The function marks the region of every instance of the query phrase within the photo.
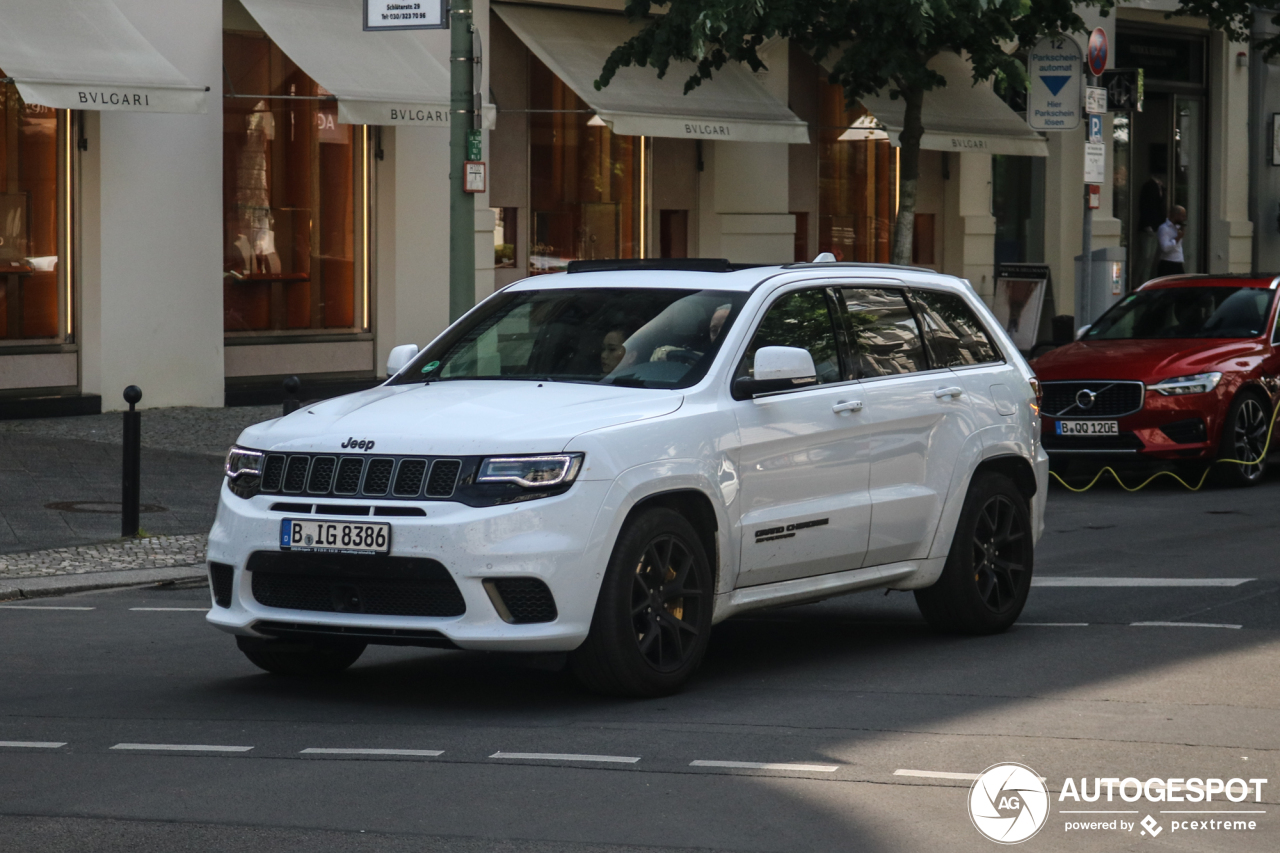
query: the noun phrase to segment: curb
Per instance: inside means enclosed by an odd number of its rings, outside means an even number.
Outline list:
[[[196,565],[85,573],[70,575],[38,576],[8,579],[0,579],[0,601],[63,595],[71,593],[141,585],[159,582],[206,578],[206,570],[203,564]]]

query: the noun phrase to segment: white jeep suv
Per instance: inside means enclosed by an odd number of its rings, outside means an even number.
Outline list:
[[[208,621],[233,634],[250,661],[271,672],[315,674],[343,670],[371,643],[514,651],[564,651],[588,688],[619,695],[659,695],[676,690],[700,664],[713,623],[747,610],[816,600],[864,588],[912,589],[923,615],[935,627],[970,633],[999,632],[1014,623],[1028,595],[1048,481],[1033,372],[967,282],[921,269],[834,263],[738,268],[720,260],[576,262],[566,272],[522,280],[488,297],[420,352],[412,345],[391,351],[388,382],[246,429],[230,453],[208,552],[213,602]]]

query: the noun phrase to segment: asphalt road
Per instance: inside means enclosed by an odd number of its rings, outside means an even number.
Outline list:
[[[1196,493],[1160,486],[1133,496],[1111,487],[1076,496],[1055,488],[1036,570],[1042,581],[1131,585],[1036,586],[1020,624],[1003,636],[966,639],[935,635],[921,622],[910,594],[867,593],[730,620],[717,627],[703,671],[685,693],[662,701],[620,702],[581,693],[555,658],[372,647],[349,674],[323,681],[279,679],[259,673],[200,614],[209,602],[204,589],[128,590],[45,599],[0,613],[0,740],[55,746],[0,746],[0,851],[599,851],[701,849],[759,851],[990,851],[967,817],[970,780],[935,774],[975,774],[1000,761],[1019,761],[1045,777],[1054,801],[1047,825],[1025,848],[1045,851],[1180,850],[1271,851],[1280,848],[1280,572],[1274,556],[1280,511],[1280,477],[1251,490]],[[1213,802],[1213,808],[1257,811],[1255,831],[1069,831],[1057,793],[1067,777],[1268,778],[1260,803]],[[1153,804],[1116,802],[1126,821],[1177,819]],[[304,750],[390,750],[420,754],[350,754]],[[782,768],[721,767],[714,762],[784,764]],[[236,749],[154,749],[147,745]]]

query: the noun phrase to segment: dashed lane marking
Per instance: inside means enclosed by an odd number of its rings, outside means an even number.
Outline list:
[[[1153,578],[1131,577],[1086,577],[1042,576],[1032,578],[1032,586],[1047,587],[1234,587],[1256,580],[1253,578]]]
[[[441,750],[391,749],[373,748],[367,749],[357,748],[308,748],[301,750],[301,754],[346,755],[384,755],[403,756],[436,757],[445,753]]]
[[[1235,629],[1241,629],[1243,625],[1237,624],[1205,623],[1177,622],[1161,621],[1151,621],[1149,622],[1140,622],[1130,623],[1130,627],[1183,627],[1206,628]]]
[[[597,762],[634,764],[639,761],[640,757],[631,757],[581,754],[541,753],[505,752],[499,751],[488,757],[493,759],[535,760]]]
[[[66,742],[37,742],[15,741],[0,741],[0,747],[17,748],[38,748],[51,749],[66,746]]]
[[[185,751],[208,752],[226,752],[241,753],[250,751],[255,747],[249,746],[215,745],[201,744],[155,744],[133,743],[120,743],[111,747],[112,750],[151,751]]]
[[[828,765],[781,763],[742,762],[738,761],[694,760],[688,766],[745,769],[826,772],[833,772],[839,769],[838,766]]]
[[[130,611],[153,612],[194,612],[207,613],[209,608],[205,607],[199,608],[167,607],[134,607],[129,609]]]
[[[970,773],[962,773],[939,771],[933,771],[906,769],[896,769],[892,775],[921,778],[930,778],[956,780],[971,781],[977,780],[980,774]]]
[[[31,610],[72,611],[91,611],[97,609],[93,607],[73,606],[55,606],[33,605],[0,605],[0,609]]]

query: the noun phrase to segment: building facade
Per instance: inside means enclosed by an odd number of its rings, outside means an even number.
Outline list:
[[[141,386],[144,406],[214,406],[272,399],[285,376],[301,376],[308,397],[378,382],[392,346],[429,341],[448,324],[449,33],[438,30],[365,32],[361,0],[13,0],[2,14],[0,81],[0,416],[119,410],[125,385]],[[729,67],[686,97],[680,68],[659,81],[650,69],[625,69],[601,92],[592,85],[609,50],[636,29],[621,14],[622,1],[480,2],[474,11],[483,61],[478,76],[488,188],[476,202],[477,300],[518,278],[563,269],[573,258],[724,257],[736,262],[785,263],[829,251],[842,260],[888,262],[897,207],[899,102],[874,96],[850,106],[809,59],[782,39],[763,46],[764,72]],[[1145,281],[1151,264],[1151,229],[1174,203],[1188,207],[1187,266],[1196,271],[1245,272],[1280,239],[1253,239],[1255,220],[1274,236],[1278,193],[1249,175],[1270,168],[1271,143],[1248,118],[1280,95],[1260,91],[1271,68],[1196,20],[1164,18],[1174,3],[1144,0],[1092,21],[1109,32],[1114,66],[1145,69],[1144,110],[1106,117],[1107,179],[1093,222],[1093,246],[1125,249],[1127,288]],[[1016,102],[972,81],[963,56],[935,60],[949,85],[928,97],[912,259],[919,265],[965,277],[989,300],[1000,262],[1046,263],[1053,279],[1044,317],[1071,313],[1082,234],[1084,129],[1040,135],[1029,130]]]

